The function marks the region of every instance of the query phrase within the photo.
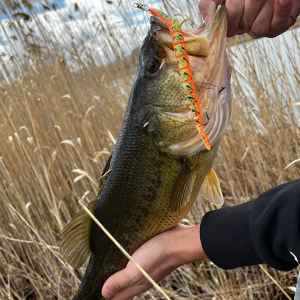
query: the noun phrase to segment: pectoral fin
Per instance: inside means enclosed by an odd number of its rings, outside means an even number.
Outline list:
[[[223,205],[224,201],[223,196],[221,189],[219,180],[216,174],[212,168],[207,172],[207,173],[200,190],[200,194],[206,199],[213,204],[219,206]]]
[[[190,169],[187,163],[185,162],[182,166],[175,181],[172,192],[169,205],[171,212],[176,215],[181,211],[183,207],[185,207],[189,200],[191,195],[194,183],[196,177],[196,173]]]
[[[85,262],[91,253],[90,242],[90,235],[92,223],[91,217],[87,214],[85,210],[81,210],[80,212],[76,214],[73,218],[66,226],[63,230],[60,239],[60,251],[64,258],[70,265],[76,269],[80,268]],[[87,207],[94,214],[96,199],[95,199],[89,203]]]

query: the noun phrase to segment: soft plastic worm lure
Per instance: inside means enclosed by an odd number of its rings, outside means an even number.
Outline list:
[[[152,8],[150,8],[146,5],[135,3],[133,7],[139,8],[143,10],[149,11],[152,15],[156,16],[164,22],[166,23],[169,28],[176,57],[181,76],[183,83],[183,87],[185,91],[187,101],[190,105],[191,112],[198,131],[203,142],[207,149],[210,150],[211,146],[209,141],[204,131],[204,126],[203,124],[200,106],[196,91],[195,84],[193,79],[189,61],[186,49],[182,32],[180,26],[179,22],[175,17],[170,17],[165,13],[159,10]]]

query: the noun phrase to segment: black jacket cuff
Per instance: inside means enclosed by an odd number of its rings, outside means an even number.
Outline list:
[[[257,254],[253,245],[249,224],[249,212],[254,200],[234,206],[222,208],[217,210],[211,211],[205,214],[200,227],[200,239],[205,253],[212,262],[222,269],[231,269],[239,267],[259,264],[263,262]]]
[[[276,269],[286,271],[296,268],[300,259],[300,179],[298,179],[278,186],[267,191],[254,200],[234,206],[222,208],[217,210],[206,213],[201,223],[200,230],[200,235],[202,246],[206,255],[218,266],[225,269],[232,269],[237,267],[254,265],[264,263]]]

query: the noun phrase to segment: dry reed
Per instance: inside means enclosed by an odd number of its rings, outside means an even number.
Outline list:
[[[140,38],[142,26],[132,21],[126,13],[132,5],[132,1],[123,1],[119,6],[112,1],[114,7],[127,23],[129,33],[136,38],[120,37],[118,30],[99,13],[94,24],[82,25],[73,14],[89,14],[80,5],[63,14],[59,7],[50,3],[35,8],[31,1],[2,1],[0,8],[5,19],[0,21],[2,49],[6,49],[5,56],[0,56],[1,67],[0,134],[1,143],[0,158],[0,299],[71,299],[78,287],[83,271],[76,271],[66,264],[59,252],[58,238],[62,228],[80,208],[77,200],[82,199],[86,204],[97,193],[97,181],[118,135],[137,62],[136,46],[141,43]],[[294,30],[278,38],[271,40],[264,40],[233,46],[228,50],[233,69],[232,87],[233,105],[233,118],[227,132],[222,141],[214,167],[220,178],[226,205],[232,205],[253,199],[265,190],[282,183],[299,177],[299,144],[300,54],[299,31]],[[282,290],[292,297],[293,293],[288,287],[295,286],[298,271],[281,272],[265,267],[253,266],[228,271],[217,268],[209,261],[182,266],[159,284],[171,299],[287,299]],[[200,23],[195,1],[187,0],[179,3],[175,1],[162,1],[160,8],[176,16],[184,8],[188,26]],[[204,213],[214,207],[200,199],[185,219],[191,223],[199,223]],[[40,16],[45,13],[63,21],[63,27],[58,29],[50,22],[42,22]],[[153,289],[134,299],[162,299],[160,295]],[[52,35],[57,30],[64,31],[65,44],[58,40],[59,35]],[[125,49],[135,49],[129,56]],[[71,28],[66,16],[73,21]]]

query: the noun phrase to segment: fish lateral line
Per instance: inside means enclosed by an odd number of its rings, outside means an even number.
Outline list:
[[[146,5],[135,3],[134,7],[147,11],[148,11],[153,15],[165,22],[168,27],[171,35],[174,52],[176,57],[179,70],[181,71],[185,69],[188,71],[190,79],[188,80],[184,79],[183,75],[180,72],[183,83],[183,87],[185,91],[187,101],[190,105],[190,109],[193,116],[193,119],[200,136],[206,148],[210,151],[211,146],[208,138],[204,130],[204,126],[202,118],[200,105],[195,86],[191,70],[186,48],[182,31],[179,22],[176,18],[168,16],[167,14],[159,10],[152,8],[150,8]],[[189,102],[188,97],[191,93],[194,98],[193,104]],[[190,87],[188,83],[190,83]]]

